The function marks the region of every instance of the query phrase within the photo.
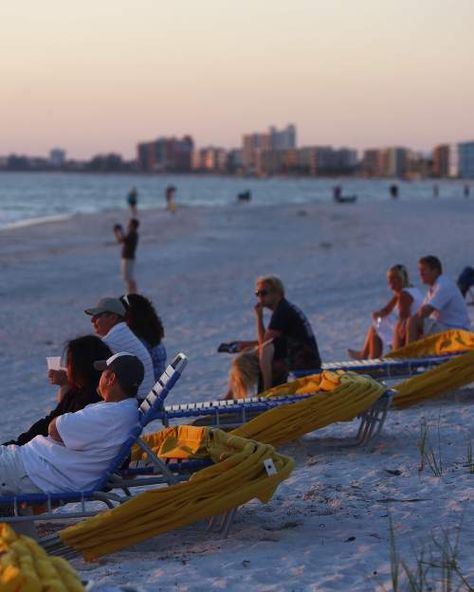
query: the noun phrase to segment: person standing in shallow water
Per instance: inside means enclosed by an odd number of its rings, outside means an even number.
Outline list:
[[[176,187],[172,185],[168,185],[170,186],[167,186],[165,191],[166,205],[166,209],[172,213],[176,213],[176,203],[175,201]]]
[[[138,214],[137,205],[137,201],[138,193],[136,188],[132,187],[128,194],[127,199],[127,203],[129,207],[130,211],[130,214],[132,218],[137,218]]]
[[[123,228],[120,224],[116,224],[113,229],[117,242],[122,243],[121,258],[121,271],[127,293],[137,293],[137,286],[135,278],[135,255],[139,237],[138,233],[139,221],[138,219],[133,218],[128,222],[127,233],[124,232]]]

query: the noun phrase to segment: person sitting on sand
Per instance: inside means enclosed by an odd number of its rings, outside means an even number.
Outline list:
[[[62,493],[88,490],[94,487],[127,438],[130,431],[138,420],[137,392],[144,375],[143,365],[137,357],[121,351],[105,360],[95,361],[95,368],[102,371],[97,389],[103,401],[89,405],[74,413],[66,413],[55,418],[49,423],[47,436],[38,435],[22,446],[12,445],[0,447],[0,495],[10,495],[26,493]]]
[[[423,301],[423,297],[418,288],[412,287],[410,283],[407,270],[404,265],[397,264],[389,268],[387,272],[387,282],[393,292],[393,296],[386,305],[379,310],[372,312],[373,323],[368,330],[364,344],[361,350],[348,349],[348,356],[352,359],[358,360],[363,359],[372,359],[381,357],[384,350],[384,344],[389,344],[394,350],[404,345],[406,338],[406,320],[419,309]],[[395,309],[398,314],[394,313]]]
[[[137,286],[134,274],[135,262],[135,255],[138,242],[138,236],[139,220],[133,218],[128,222],[127,233],[125,233],[121,225],[117,223],[113,228],[117,241],[122,244],[121,257],[121,270],[126,289],[128,293],[137,293]]]
[[[256,321],[257,339],[252,348],[237,355],[232,364],[228,391],[225,398],[246,398],[248,390],[261,382],[261,391],[286,382],[289,371],[303,369],[320,369],[321,361],[317,343],[309,321],[301,310],[286,299],[283,283],[278,276],[269,275],[257,278],[255,294],[258,300],[254,308]],[[271,309],[272,313],[267,329],[263,324],[263,308]]]
[[[420,277],[423,283],[429,286],[428,292],[419,311],[407,320],[407,344],[423,337],[452,329],[460,329],[469,330],[470,324],[466,303],[457,285],[449,278],[443,275],[441,262],[437,257],[429,255],[421,258],[418,265]]]
[[[155,380],[158,380],[161,375],[164,371],[166,366],[167,352],[162,340],[164,336],[164,330],[162,322],[151,301],[143,295],[137,294],[130,294],[119,297],[126,310],[125,316],[125,320],[128,326],[146,347],[152,359]]]
[[[138,395],[139,399],[144,399],[154,385],[154,377],[152,361],[149,352],[136,335],[130,330],[125,321],[126,312],[123,303],[117,298],[106,297],[99,300],[96,306],[91,308],[85,309],[85,313],[91,316],[91,321],[94,327],[95,332],[109,347],[113,353],[120,351],[127,351],[139,358],[143,365],[145,370],[145,375],[139,389]]]
[[[93,363],[99,359],[105,359],[113,355],[110,349],[99,337],[92,335],[86,335],[69,341],[65,348],[66,370],[48,370],[48,376],[51,383],[59,386],[57,397],[58,404],[48,415],[37,421],[26,431],[19,435],[16,440],[7,441],[2,445],[15,444],[20,446],[25,444],[38,435],[48,436],[48,425],[54,418],[69,412],[79,411],[89,404],[99,402],[101,399],[97,392],[101,372],[94,368]]]

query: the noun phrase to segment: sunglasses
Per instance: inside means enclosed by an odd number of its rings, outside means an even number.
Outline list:
[[[267,296],[269,293],[269,291],[265,289],[261,289],[263,290],[257,290],[255,291],[255,295],[256,297],[263,296]]]

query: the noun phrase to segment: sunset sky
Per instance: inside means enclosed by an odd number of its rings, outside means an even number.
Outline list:
[[[400,145],[426,150],[441,142],[474,139],[474,0],[187,0],[176,2],[157,0],[83,0],[69,3],[62,0],[18,0],[0,5],[0,156],[13,153],[45,155],[54,145],[66,149],[70,157],[82,158],[103,152],[117,151],[127,158],[135,155],[136,142],[164,135],[192,135],[197,145],[240,146],[242,133],[266,130],[271,123],[280,128],[294,122],[298,131],[298,145],[330,144],[357,148]]]

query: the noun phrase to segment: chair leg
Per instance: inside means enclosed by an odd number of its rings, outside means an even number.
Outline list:
[[[237,512],[238,508],[236,507],[222,514],[215,516],[213,516],[209,519],[207,531],[210,532],[216,532],[220,533],[225,537],[227,537],[232,523],[234,519]]]

